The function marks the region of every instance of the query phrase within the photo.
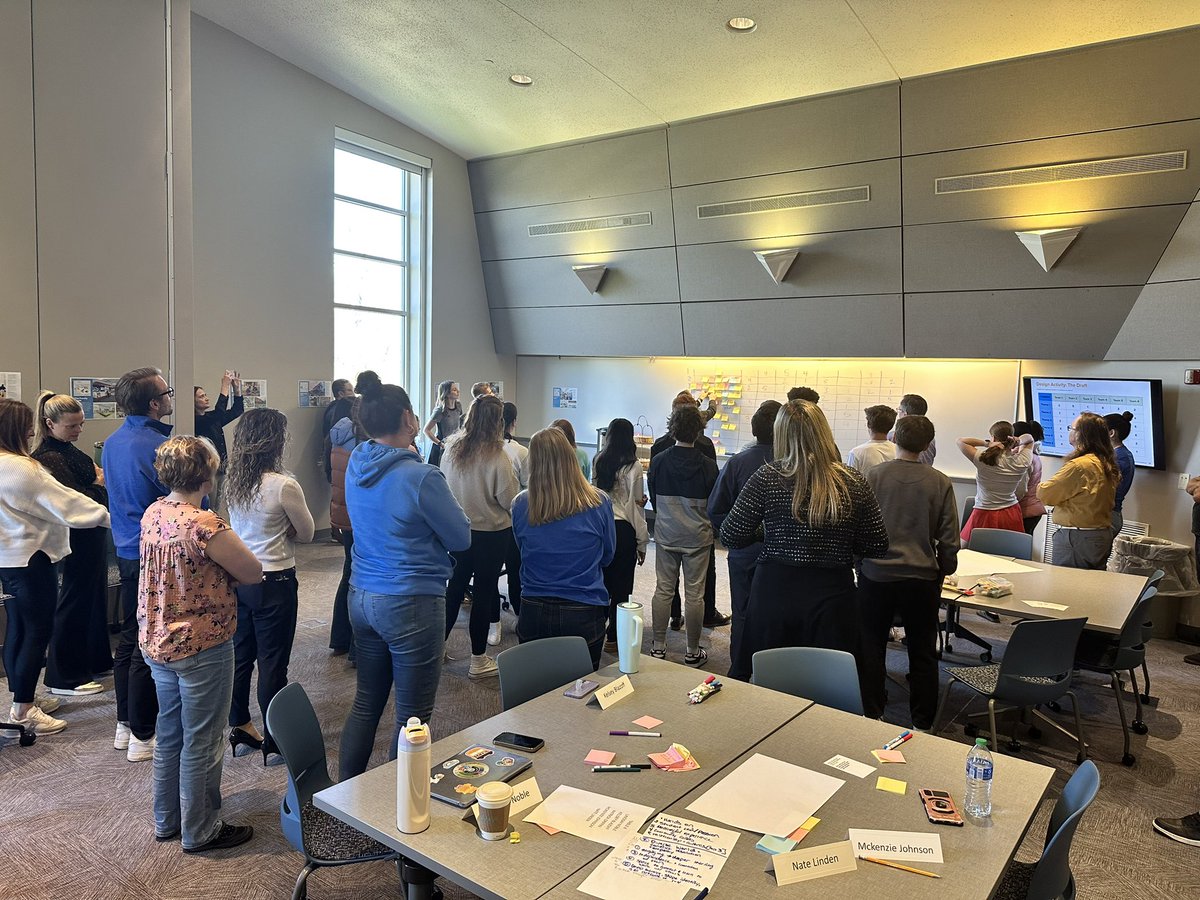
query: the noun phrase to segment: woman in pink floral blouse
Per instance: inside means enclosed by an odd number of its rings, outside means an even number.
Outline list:
[[[140,648],[154,676],[159,705],[154,763],[155,840],[166,841],[182,835],[183,851],[193,853],[235,846],[251,839],[253,828],[223,823],[220,818],[224,725],[230,709],[234,666],[233,637],[236,627],[236,583],[256,583],[263,577],[260,563],[224,520],[201,506],[204,496],[211,491],[220,460],[211,443],[193,436],[178,436],[159,446],[154,465],[160,480],[172,493],[148,506],[141,523],[138,617]]]

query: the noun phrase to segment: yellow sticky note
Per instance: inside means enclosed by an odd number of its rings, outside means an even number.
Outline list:
[[[906,794],[907,782],[882,776],[878,776],[876,786],[877,790],[881,790],[903,795]]]
[[[732,411],[735,414],[740,414],[742,408],[738,407],[734,407]]]

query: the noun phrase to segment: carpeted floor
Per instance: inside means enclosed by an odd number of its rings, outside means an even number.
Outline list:
[[[183,855],[177,843],[157,844],[152,839],[150,764],[133,764],[111,746],[114,723],[112,693],[64,701],[60,715],[71,723],[64,733],[44,737],[29,749],[7,742],[0,751],[0,898],[79,900],[126,898],[255,900],[288,896],[302,863],[279,833],[278,804],[287,780],[283,767],[263,768],[260,757],[226,758],[223,784],[226,819],[255,826],[255,840],[239,848],[201,856]],[[1134,737],[1135,767],[1121,766],[1121,736],[1110,688],[1085,675],[1078,684],[1092,756],[1101,769],[1102,790],[1075,837],[1072,863],[1081,899],[1200,897],[1200,849],[1173,843],[1153,832],[1150,822],[1156,814],[1177,816],[1200,809],[1200,670],[1182,663],[1182,656],[1196,649],[1174,641],[1154,641],[1149,650],[1156,708],[1146,708],[1149,735]],[[342,562],[342,548],[326,542],[300,549],[301,609],[290,677],[307,689],[321,718],[333,772],[341,728],[354,691],[355,671],[327,650],[328,613]],[[469,654],[464,612],[446,649],[459,660],[444,668],[433,726],[436,737],[445,736],[500,711],[497,683],[472,684],[465,676]],[[313,899],[396,897],[399,889],[394,866],[375,863],[315,872],[309,883]],[[1059,769],[1052,790],[1056,793],[1074,769],[1075,748],[1049,732],[1040,742],[1025,740],[1022,756]],[[901,686],[907,659],[896,644],[889,652],[889,720],[907,725],[907,699]],[[705,633],[711,648],[707,670],[724,674],[728,665],[728,629]],[[1046,800],[1019,858],[1037,858],[1053,798]],[[999,658],[1008,629],[967,614],[964,623],[995,642]],[[653,589],[653,551],[637,577],[637,599],[648,602]],[[392,723],[388,715],[380,726],[373,765],[383,761]],[[718,607],[729,611],[723,554],[718,563]],[[683,654],[683,634],[670,633],[668,648],[672,656]],[[962,665],[978,660],[977,655],[949,655],[942,665]],[[505,614],[504,648],[515,642],[512,616]],[[942,733],[949,738],[968,743],[957,723]],[[443,882],[447,898],[470,896]],[[949,708],[959,710],[966,696],[955,691]]]

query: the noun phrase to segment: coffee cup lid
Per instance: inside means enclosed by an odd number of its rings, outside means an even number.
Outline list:
[[[502,804],[511,800],[513,791],[511,786],[502,782],[489,782],[480,786],[476,793],[476,799],[481,805]]]

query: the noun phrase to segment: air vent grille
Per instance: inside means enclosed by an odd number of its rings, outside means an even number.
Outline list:
[[[546,236],[640,226],[652,225],[652,212],[640,212],[623,215],[582,219],[531,225],[526,228],[530,237]]]
[[[1187,168],[1187,150],[1181,150],[1157,154],[1101,159],[1034,167],[976,173],[938,178],[935,183],[935,194],[945,194],[1057,183],[1078,180],[1179,171]]]
[[[868,202],[870,198],[870,186],[850,187],[747,199],[697,206],[698,219],[703,219],[768,212],[860,202]]]

